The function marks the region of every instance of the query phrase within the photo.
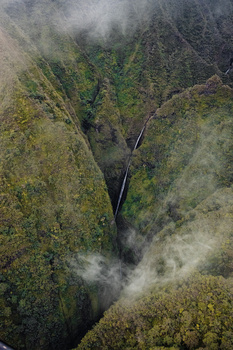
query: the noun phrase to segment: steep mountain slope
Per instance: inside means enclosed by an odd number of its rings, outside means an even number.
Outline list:
[[[75,118],[75,113],[71,104],[64,99],[59,87],[55,90],[38,65],[33,61],[34,57],[28,55],[2,27],[0,40],[3,72],[1,76],[1,123],[0,128],[1,148],[0,155],[1,203],[0,207],[1,241],[1,339],[18,349],[42,349],[68,347],[76,337],[80,337],[82,333],[102,312],[104,303],[97,284],[88,285],[70,269],[69,261],[75,253],[91,251],[100,252],[109,259],[116,251],[116,229],[113,219],[112,209],[103,176],[95,161],[82,132]],[[57,80],[48,66],[48,74],[53,78],[52,83]],[[15,35],[21,37],[19,30]],[[43,62],[45,70],[47,64]]]
[[[203,276],[196,274],[180,285],[176,287],[168,284],[161,290],[155,290],[132,303],[127,299],[110,308],[103,319],[86,335],[77,349],[99,349],[103,350],[112,349],[150,349],[161,350],[170,349],[174,350],[183,349],[231,349],[233,344],[232,339],[233,332],[232,327],[232,280],[225,280],[221,277]]]
[[[132,151],[135,140],[148,116],[152,113],[165,101],[170,98],[173,94],[197,83],[203,83],[216,72],[225,82],[231,85],[232,78],[223,74],[228,66],[232,51],[232,15],[232,1],[226,1],[220,11],[217,3],[209,2],[205,3],[185,1],[154,1],[151,13],[145,12],[141,14],[137,12],[137,5],[134,13],[132,8],[130,25],[134,29],[126,31],[127,35],[114,29],[110,30],[105,41],[97,38],[93,43],[92,37],[83,42],[83,35],[76,35],[76,39],[91,61],[105,79],[105,98],[97,98],[89,119],[90,124],[86,132],[91,144],[93,152],[105,176],[108,186],[111,190],[110,194],[114,208],[116,203],[116,193],[120,186],[116,179],[119,172],[119,160],[122,150],[127,157],[128,151],[123,146],[122,139],[119,135],[119,130]],[[109,147],[109,140],[114,147]],[[139,23],[135,29],[135,21]],[[122,175],[117,177],[122,179]]]
[[[185,245],[192,246],[187,252],[204,247],[190,262],[190,268],[196,267],[203,273],[221,274],[227,278],[232,274],[231,258],[232,246],[231,238],[232,128],[232,73],[225,75],[232,52],[232,1],[224,0],[221,5],[216,1],[129,1],[81,0],[45,0],[38,2],[31,0],[0,0],[0,142],[0,172],[1,294],[0,298],[1,320],[0,338],[17,349],[67,349],[77,343],[85,332],[117,296],[122,283],[122,267],[119,263],[119,247],[125,263],[139,261],[151,242],[150,248],[129,280],[128,292],[137,285],[150,286],[147,271],[154,283],[186,271]],[[124,174],[134,143],[148,116],[153,116],[148,123],[142,146],[134,152],[128,195],[119,219],[118,238],[113,214]],[[92,260],[104,275],[90,276],[83,272]],[[229,281],[207,278],[206,293],[209,294],[209,281],[221,289],[221,283],[228,288]],[[174,250],[177,258],[167,261],[164,254]],[[203,240],[199,225],[205,226]],[[214,74],[220,76],[225,86],[216,75],[206,82]],[[145,276],[144,282],[140,281],[139,276]],[[190,244],[195,235],[194,247]],[[221,244],[221,251],[214,249]]]
[[[47,0],[39,3],[32,1],[12,2],[5,7],[10,20],[19,27],[25,38],[23,47],[37,58],[37,63],[57,88],[59,83],[64,95],[68,97],[81,123],[83,129],[87,135],[94,155],[105,177],[114,208],[115,206],[119,189],[128,157],[136,138],[149,114],[174,94],[197,83],[203,83],[211,76],[216,73],[220,75],[224,82],[231,84],[232,79],[222,73],[227,69],[232,52],[232,1],[225,0],[220,9],[217,2],[209,1],[204,4],[187,0],[168,1],[146,1],[140,4],[137,0],[134,4],[123,1],[120,6],[114,0],[111,6],[103,1],[89,0],[88,2],[71,0],[64,2]],[[56,78],[56,81],[48,71],[48,64]],[[116,12],[112,14],[112,6]]]
[[[161,229],[160,225],[172,221],[181,221],[187,211],[192,209],[203,200],[213,193],[218,188],[231,185],[232,179],[232,170],[231,166],[232,158],[231,148],[232,144],[232,90],[227,86],[223,86],[218,77],[214,76],[204,85],[197,86],[174,97],[162,106],[148,123],[144,142],[140,149],[136,151],[131,170],[131,178],[129,191],[123,213],[135,226],[140,227],[141,232],[150,230],[150,225],[156,231],[156,226]]]
[[[120,300],[106,312],[103,318],[83,339],[78,349],[226,349],[232,349],[232,277],[233,218],[232,213],[233,206],[232,175],[233,137],[232,105],[233,90],[223,85],[218,77],[214,76],[204,85],[198,85],[174,97],[157,110],[156,116],[148,122],[147,129],[142,146],[135,153],[132,175],[128,195],[123,207],[122,215],[137,229],[133,244],[134,251],[141,234],[146,234],[154,237],[145,250],[143,258],[131,275]],[[125,232],[129,244],[132,229]]]

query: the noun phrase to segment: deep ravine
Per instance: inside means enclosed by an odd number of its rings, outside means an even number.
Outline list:
[[[130,156],[123,180],[119,195],[115,212],[114,216],[116,220],[119,210],[120,206],[122,202],[122,197],[125,189],[126,183],[127,180],[130,167],[132,155],[133,153],[138,147],[144,133],[146,126],[148,122],[155,114],[155,113],[151,114],[147,117],[147,118],[136,141]]]

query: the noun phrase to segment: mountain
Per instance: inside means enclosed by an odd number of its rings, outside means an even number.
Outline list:
[[[174,97],[157,110],[156,114],[148,123],[143,143],[134,155],[129,190],[122,211],[125,220],[129,220],[131,227],[123,234],[129,238],[131,234],[135,240],[126,240],[125,248],[135,250],[143,235],[150,238],[144,246],[144,257],[131,274],[119,301],[109,309],[101,320],[83,339],[77,349],[152,349],[227,349],[231,349],[233,336],[232,321],[232,249],[233,245],[232,232],[233,221],[232,212],[233,199],[232,192],[232,106],[233,89],[223,85],[219,77],[214,76],[204,85],[197,85]],[[136,231],[132,233],[132,225]]]
[[[79,345],[79,349],[183,348],[232,349],[232,327],[230,322],[232,315],[232,121],[233,95],[232,71],[226,74],[232,54],[233,3],[229,0],[222,1],[158,0],[133,1],[77,0],[45,0],[38,2],[31,0],[0,0],[0,119],[0,163],[1,303],[1,320],[0,339],[16,349],[68,349],[76,346],[88,330],[111,304],[118,299],[92,331],[87,334]],[[114,218],[122,182],[130,161],[129,172],[118,215]],[[136,150],[135,143],[144,126],[144,131]]]
[[[101,253],[108,259],[117,253],[116,240],[116,229],[111,204],[103,175],[95,161],[88,142],[80,126],[74,107],[66,95],[63,86],[57,79],[49,65],[43,58],[17,23],[5,15],[6,28],[1,29],[1,59],[2,65],[1,88],[1,233],[1,339],[16,349],[42,349],[68,347],[99,315],[104,308],[99,286],[87,284],[70,266],[72,260],[77,259],[77,255],[88,251]]]

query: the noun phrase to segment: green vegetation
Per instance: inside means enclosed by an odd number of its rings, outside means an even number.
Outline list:
[[[188,211],[194,208],[217,189],[223,187],[231,185],[232,179],[232,112],[233,106],[232,101],[233,91],[227,86],[223,86],[218,77],[214,76],[204,85],[196,86],[179,95],[175,96],[158,110],[154,118],[149,121],[143,145],[136,151],[132,166],[130,186],[127,198],[123,208],[123,216],[142,232],[146,233],[159,230],[170,221],[181,221]]]
[[[85,336],[77,349],[225,349],[231,349],[233,329],[231,324],[232,314],[232,275],[233,218],[232,211],[233,206],[232,179],[232,100],[233,92],[228,86],[224,86],[218,77],[214,76],[204,85],[198,85],[174,97],[159,109],[156,116],[149,121],[142,146],[136,151],[132,165],[132,174],[128,195],[123,207],[122,214],[135,228],[136,232],[155,237],[135,270],[119,301],[107,311],[98,324]]]
[[[86,331],[98,318],[116,295],[100,282],[85,281],[72,264],[74,260],[81,265],[79,257],[101,254],[107,266],[119,255],[117,244],[123,236],[126,241],[120,243],[121,256],[127,261],[140,261],[141,252],[148,242],[147,252],[132,275],[121,299],[83,340],[80,349],[166,349],[232,349],[232,343],[232,209],[232,127],[233,104],[232,75],[224,75],[231,54],[232,2],[225,0],[220,14],[217,1],[157,1],[151,13],[140,14],[131,9],[128,30],[120,30],[120,23],[115,23],[105,36],[92,38],[85,29],[78,31],[69,22],[69,5],[76,10],[77,1],[46,0],[39,2],[29,1],[1,1],[0,8],[0,103],[0,251],[1,257],[0,284],[0,339],[18,349],[66,349],[78,343]],[[118,237],[113,214],[122,180],[133,145],[146,120],[157,109],[156,113],[148,122],[141,146],[133,154],[128,194],[121,213]],[[133,246],[127,238],[128,231],[134,234]],[[145,276],[145,283],[137,283],[140,276]],[[107,306],[103,299],[108,295]],[[129,304],[126,296],[133,300]]]
[[[139,349],[143,350],[158,349],[231,349],[233,344],[232,341],[233,334],[232,319],[233,315],[232,300],[232,279],[225,280],[221,277],[202,276],[196,273],[191,277],[177,286],[167,285],[162,289],[152,291],[131,303],[127,300],[123,300],[110,308],[103,319],[85,336],[77,349],[99,349],[103,350],[112,349]]]
[[[1,279],[2,283],[1,294],[1,338],[18,348],[33,348],[37,349],[64,346],[85,329],[86,325],[97,317],[102,308],[98,300],[98,287],[94,293],[69,267],[69,259],[79,252],[100,252],[110,257],[115,249],[115,225],[111,222],[113,218],[112,210],[103,176],[95,162],[81,133],[75,125],[61,98],[50,86],[39,70],[32,72],[33,80],[27,75],[21,77],[22,82],[26,81],[27,90],[23,90],[23,85],[19,85],[11,99],[11,106],[2,111],[1,138],[1,229]]]

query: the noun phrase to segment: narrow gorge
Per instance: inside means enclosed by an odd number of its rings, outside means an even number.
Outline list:
[[[42,0],[0,0],[0,300],[0,348],[7,346],[16,350],[67,350],[180,349],[231,350],[233,346],[233,278],[233,215],[233,72],[232,68],[233,46],[233,0],[216,1],[166,0]]]
[[[131,161],[132,153],[131,156],[130,156],[123,180],[120,190],[119,196],[117,202],[117,204],[114,216],[115,216],[115,220],[116,219],[122,200],[123,194],[126,189],[126,182],[128,177]],[[140,143],[144,132],[146,127],[147,122],[148,122],[151,117],[148,117],[138,137],[137,138],[132,152],[136,150]]]

